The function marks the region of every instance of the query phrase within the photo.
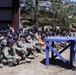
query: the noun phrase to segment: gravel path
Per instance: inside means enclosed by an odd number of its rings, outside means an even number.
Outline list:
[[[61,63],[60,60],[55,60],[55,63],[54,61],[55,64],[52,64],[48,67],[45,66],[45,55],[41,54],[39,54],[39,56],[34,59],[32,59],[32,61],[29,65],[29,63],[22,64],[14,67],[3,66],[3,68],[0,68],[0,75],[76,75],[76,70],[68,69],[65,67],[64,63]],[[68,61],[69,59],[69,49],[67,50],[63,53],[62,54]],[[58,65],[54,65],[57,64],[61,64],[64,66]],[[74,63],[75,68],[76,67],[76,63]]]

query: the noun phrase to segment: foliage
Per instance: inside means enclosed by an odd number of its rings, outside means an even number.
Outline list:
[[[69,26],[60,26],[60,30],[64,30],[68,32],[69,30]]]
[[[69,2],[69,0],[48,0],[47,1],[51,2],[51,3],[48,7],[46,6],[39,6],[39,3],[42,1],[44,1],[42,3],[45,1],[47,0],[44,0],[34,0],[36,1],[30,0],[26,0],[25,2],[26,6],[21,12],[23,19],[27,20],[25,21],[26,23],[29,22],[28,26],[30,24],[31,24],[35,26],[36,24],[36,26],[40,26],[41,24],[41,26],[46,25],[51,25],[58,24],[56,25],[62,24],[60,25],[64,24],[62,25],[68,25],[70,23],[74,23],[76,19],[70,19],[69,20],[68,16],[72,16],[72,18],[74,18],[74,17],[76,14],[76,3],[72,2]],[[41,16],[39,15],[43,15],[43,13],[40,12],[44,12],[44,15],[45,16]],[[49,9],[47,10],[46,11],[46,7]],[[52,17],[49,17],[50,16]]]
[[[23,27],[26,28],[29,26],[26,24],[24,24]]]

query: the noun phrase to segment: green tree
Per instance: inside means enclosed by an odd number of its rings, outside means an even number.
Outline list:
[[[42,26],[46,24],[47,24],[51,25],[49,24],[53,25],[56,24],[65,25],[69,24],[69,18],[68,17],[70,16],[75,17],[76,13],[76,3],[74,2],[70,2],[70,0],[25,0],[26,6],[24,10],[26,11],[24,12],[28,14],[26,16],[25,14],[25,19],[27,16],[27,20],[32,14],[34,23],[33,25],[35,26],[39,26],[40,24],[40,26],[43,25]],[[49,7],[48,6],[48,10],[46,10],[47,5],[46,7],[45,5],[45,8],[44,8],[40,6],[39,5],[40,1],[42,3],[45,1],[49,1],[51,3]],[[46,15],[41,18],[40,17],[40,16],[40,11],[43,11],[45,14]],[[51,12],[51,17],[50,18],[46,16],[48,14],[50,14]],[[31,25],[32,23],[31,22],[33,21],[30,21]],[[41,24],[42,22],[43,24]],[[41,20],[41,23],[40,22]]]

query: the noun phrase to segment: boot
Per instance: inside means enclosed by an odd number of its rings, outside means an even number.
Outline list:
[[[26,57],[25,60],[25,62],[30,63],[32,61]]]
[[[3,66],[3,64],[0,64],[0,68],[4,67]]]

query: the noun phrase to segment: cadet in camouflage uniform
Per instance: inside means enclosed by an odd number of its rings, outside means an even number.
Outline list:
[[[15,31],[13,27],[10,25],[8,25],[8,30],[11,30],[9,31],[14,32]]]
[[[25,57],[25,61],[31,62],[31,60],[26,57],[29,52],[27,49],[26,43],[25,40],[25,35],[24,34],[20,36],[20,42],[19,40],[17,45],[23,49],[23,51],[21,50],[23,52],[21,56],[23,56],[24,53]]]
[[[23,28],[19,28],[19,38],[23,33]]]
[[[0,45],[0,68],[2,68],[2,66],[1,62],[3,58],[2,47]]]
[[[23,47],[19,47],[18,44],[18,37],[16,36],[14,37],[15,43],[14,44],[14,48],[19,56],[23,59],[26,60],[24,61],[29,63],[30,61],[30,60],[26,58],[27,53],[25,52],[25,48]]]
[[[2,32],[0,30],[0,68],[2,68],[2,66],[1,62],[3,58],[2,48],[1,41],[5,38],[2,36]]]
[[[40,42],[37,40],[35,35],[33,34],[31,34],[31,39],[29,40],[32,44],[34,48],[40,51],[40,53],[44,53],[43,52]]]
[[[8,64],[8,66],[10,66],[17,65],[21,58],[19,57],[13,47],[13,45],[14,41],[11,39],[10,38],[7,42],[7,44],[8,42],[7,47],[4,47],[2,53],[3,51],[4,56],[3,60],[1,62],[4,64]]]

